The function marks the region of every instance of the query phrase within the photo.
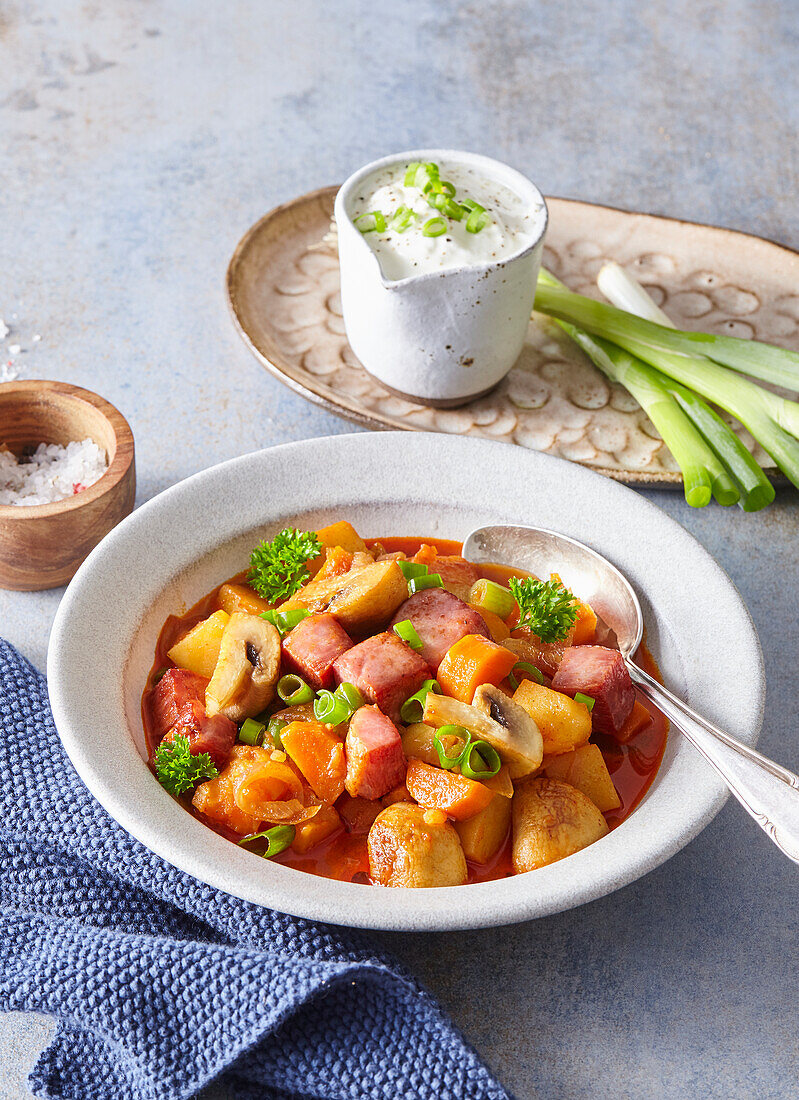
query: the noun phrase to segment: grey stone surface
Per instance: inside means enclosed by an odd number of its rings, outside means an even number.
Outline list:
[[[68,380],[100,391],[129,417],[136,437],[140,501],[204,466],[273,443],[352,430],[284,389],[251,359],[229,325],[221,289],[225,264],[240,235],[265,209],[297,193],[339,180],[357,165],[394,148],[447,143],[493,154],[529,173],[546,192],[732,226],[797,246],[797,25],[795,0],[671,1],[486,0],[482,3],[240,0],[219,4],[156,0],[140,5],[17,0],[0,10],[0,178],[0,312],[24,349],[17,364],[25,376]],[[452,936],[381,936],[433,990],[519,1100],[531,1098],[782,1098],[796,1095],[799,1072],[793,963],[797,933],[796,872],[736,806],[729,804],[702,836],[668,864],[623,891],[579,910],[503,931]],[[795,716],[799,507],[787,490],[765,514],[750,516],[713,507],[692,513],[675,493],[648,493],[697,537],[729,572],[751,610],[763,642],[769,686],[763,749],[791,767],[799,766]],[[0,631],[42,668],[58,593],[0,595]],[[0,1017],[0,1098],[25,1097],[24,1076],[52,1026],[41,1017]]]

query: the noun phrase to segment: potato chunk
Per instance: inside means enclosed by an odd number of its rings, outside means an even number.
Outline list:
[[[483,864],[492,859],[497,853],[504,842],[511,824],[512,808],[512,800],[501,793],[495,793],[493,799],[486,808],[467,820],[456,822],[454,826],[459,836],[464,853],[467,859]]]
[[[565,781],[584,793],[603,813],[619,808],[621,802],[599,747],[591,743],[580,746],[569,753],[560,754],[544,760],[543,765],[544,774],[549,777]]]
[[[369,831],[368,844],[370,871],[372,878],[382,886],[418,888],[448,886],[465,884],[467,877],[466,861],[457,832],[447,821],[433,821],[431,813],[412,803],[398,802],[385,809],[377,816]]]
[[[177,666],[209,679],[211,678],[218,659],[222,636],[230,616],[224,610],[219,610],[206,619],[197,624],[168,651],[169,658]]]
[[[586,795],[570,785],[557,779],[537,777],[525,781],[518,786],[514,795],[512,812],[513,842],[512,854],[514,871],[519,874],[551,864],[584,848],[608,833],[608,826],[600,811]]]
[[[567,752],[588,741],[592,731],[591,715],[586,706],[563,694],[530,680],[522,681],[513,696],[513,701],[523,708],[540,729],[543,740],[543,751],[546,756]]]

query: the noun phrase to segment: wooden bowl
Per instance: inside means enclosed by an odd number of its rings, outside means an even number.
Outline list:
[[[0,587],[17,590],[42,590],[66,584],[95,545],[133,509],[135,493],[134,439],[128,424],[120,412],[96,393],[62,382],[31,380],[0,384],[0,442],[18,455],[42,442],[63,445],[89,437],[106,453],[109,468],[95,484],[64,500],[37,506],[0,505]]]

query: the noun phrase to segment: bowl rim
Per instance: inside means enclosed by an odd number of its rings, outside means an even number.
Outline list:
[[[48,393],[62,399],[82,401],[94,407],[107,421],[114,436],[115,448],[114,457],[100,478],[91,485],[70,497],[45,504],[26,506],[0,504],[0,521],[32,521],[38,518],[45,518],[77,510],[111,492],[124,478],[134,460],[134,437],[128,422],[119,410],[104,398],[93,391],[72,384],[54,380],[36,379],[12,380],[0,386],[0,403],[4,395],[13,392],[35,394]]]
[[[476,513],[525,521],[517,485],[533,488],[541,513],[527,520],[588,542],[625,572],[644,601],[646,622],[666,642],[673,636],[680,646],[664,650],[685,678],[687,700],[748,744],[755,744],[762,722],[765,688],[762,653],[751,617],[731,580],[697,541],[651,502],[624,486],[564,460],[486,440],[429,433],[389,432],[333,436],[282,445],[236,458],[197,473],[155,497],[122,522],[86,559],[66,592],[52,628],[47,663],[51,703],[58,733],[79,775],[113,817],[136,838],[168,862],[213,887],[253,903],[312,919],[383,930],[427,931],[496,926],[547,915],[599,898],[653,870],[695,837],[723,806],[729,793],[718,775],[702,766],[689,743],[673,733],[658,775],[636,812],[603,839],[563,861],[527,875],[467,886],[416,890],[381,890],[330,880],[255,859],[219,836],[183,809],[160,788],[139,754],[125,711],[122,683],[145,611],[146,585],[163,598],[169,587],[204,562],[223,570],[212,556],[231,552],[234,542],[251,545],[254,530],[317,511],[341,517],[345,504],[404,516],[413,507],[438,517],[439,529],[423,533],[445,537],[460,513],[452,494],[490,476],[490,498],[470,507],[470,526]],[[304,499],[292,509],[283,504],[298,483],[297,470],[310,461]],[[120,601],[129,618],[104,645],[96,642],[104,615],[114,630]],[[216,493],[226,494],[224,508],[217,504],[223,529],[207,534],[207,516]],[[319,484],[318,469],[341,469],[339,486]],[[118,738],[119,727],[128,729],[126,742],[109,741],[121,762],[103,751],[102,738]],[[173,563],[153,558],[152,544],[174,551]],[[119,578],[132,585],[130,600],[118,601]],[[111,664],[111,678],[96,674],[97,656]],[[244,496],[230,508],[233,483],[241,484]],[[354,491],[346,470],[364,471]],[[431,491],[430,466],[438,471],[440,484]],[[566,517],[561,524],[546,521],[551,511]],[[655,561],[666,538],[669,553]],[[717,646],[721,627],[729,644]],[[635,553],[630,544],[629,530],[636,531]],[[651,578],[642,592],[639,573]],[[597,535],[585,538],[586,523]]]
[[[422,284],[444,276],[451,277],[466,273],[478,273],[498,270],[533,253],[545,237],[549,220],[549,211],[545,197],[536,184],[521,172],[504,162],[483,154],[448,148],[425,148],[389,154],[372,161],[355,171],[340,186],[334,199],[334,216],[339,232],[351,233],[352,238],[372,259],[383,286],[388,290],[399,290],[411,284]],[[532,203],[539,205],[542,216],[530,243],[497,260],[464,264],[450,268],[409,275],[399,279],[389,279],[383,274],[378,257],[355,225],[348,207],[352,193],[365,178],[381,169],[403,161],[424,161],[433,159],[443,161],[448,160],[481,167],[496,178],[504,181]]]

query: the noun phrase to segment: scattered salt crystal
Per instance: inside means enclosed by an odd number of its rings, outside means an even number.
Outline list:
[[[95,483],[108,468],[104,453],[90,438],[79,442],[73,441],[65,446],[41,443],[32,455],[18,459],[13,453],[0,447],[0,504],[30,506],[54,502],[72,496]]]
[[[21,350],[21,345],[17,344],[13,344],[9,346],[8,350],[11,355],[16,355],[20,354]]]
[[[4,339],[10,333],[10,329],[2,318],[0,318],[0,339]]]
[[[37,333],[38,334],[34,334],[32,338],[33,342],[39,342],[41,339],[41,335]]]

